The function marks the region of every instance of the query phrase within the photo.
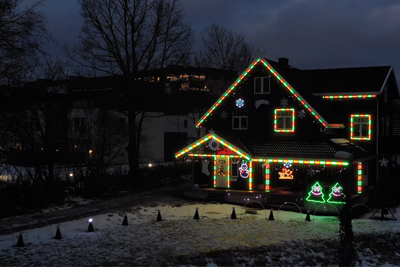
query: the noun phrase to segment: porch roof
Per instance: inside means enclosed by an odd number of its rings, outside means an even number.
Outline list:
[[[354,161],[367,159],[374,156],[370,153],[357,146],[345,139],[336,139],[331,137],[319,138],[314,138],[311,142],[309,138],[289,137],[283,137],[275,136],[277,137],[248,136],[248,137],[239,139],[254,158],[263,157],[281,157],[300,158],[341,159]]]

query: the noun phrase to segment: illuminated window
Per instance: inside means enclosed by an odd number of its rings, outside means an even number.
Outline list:
[[[354,140],[370,140],[371,138],[372,126],[371,115],[367,114],[353,114],[351,115],[350,124],[350,138]]]
[[[295,128],[295,110],[293,109],[275,109],[274,114],[274,131],[277,132],[294,132]]]
[[[233,113],[232,120],[233,126],[232,124],[232,129],[237,130],[247,130],[248,121],[248,117],[247,112],[243,111],[234,111]]]
[[[270,92],[270,76],[266,76],[262,77],[255,77],[254,80],[254,93],[257,94],[269,94]]]

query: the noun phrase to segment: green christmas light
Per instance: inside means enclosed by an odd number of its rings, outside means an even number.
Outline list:
[[[342,186],[340,186],[338,182],[333,186],[328,198],[327,202],[333,204],[345,204],[344,198],[345,200],[345,195],[343,194],[343,190]]]
[[[310,104],[292,87],[289,83],[278,74],[276,70],[273,69],[271,65],[270,65],[264,60],[259,58],[252,63],[249,68],[246,69],[239,77],[229,88],[213,105],[205,114],[195,125],[198,129],[203,122],[207,119],[219,105],[221,105],[222,101],[230,95],[232,91],[236,89],[236,88],[243,80],[254,68],[260,61],[276,78],[307,110],[325,127],[329,127],[327,121],[320,116],[316,110],[312,109]]]
[[[311,191],[308,194],[308,198],[307,196],[306,201],[318,203],[326,203],[324,196],[323,189],[319,182],[317,182],[311,187]]]

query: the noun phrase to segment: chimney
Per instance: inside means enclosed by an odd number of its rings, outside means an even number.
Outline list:
[[[278,63],[285,66],[289,66],[289,59],[287,58],[281,57],[283,58],[278,58]]]

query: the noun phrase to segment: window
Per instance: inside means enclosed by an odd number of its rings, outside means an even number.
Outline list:
[[[186,128],[184,129],[188,128],[188,120],[185,119],[183,124],[183,128]]]
[[[80,118],[75,118],[75,132],[85,133],[86,131],[86,118],[82,117]]]
[[[274,112],[274,131],[277,132],[294,132],[295,130],[295,110],[293,109],[275,109]]]
[[[234,111],[233,113],[232,120],[233,124],[232,129],[237,130],[247,130],[248,119],[247,112],[243,111]]]
[[[270,92],[270,76],[267,76],[263,77],[255,77],[254,80],[254,93],[257,94],[269,94]]]
[[[371,138],[371,132],[372,126],[371,115],[367,114],[353,114],[351,115],[350,124],[350,139],[357,140],[370,140]]]
[[[232,161],[231,166],[231,177],[236,178],[238,177],[238,167],[239,169],[238,162],[240,161]]]

